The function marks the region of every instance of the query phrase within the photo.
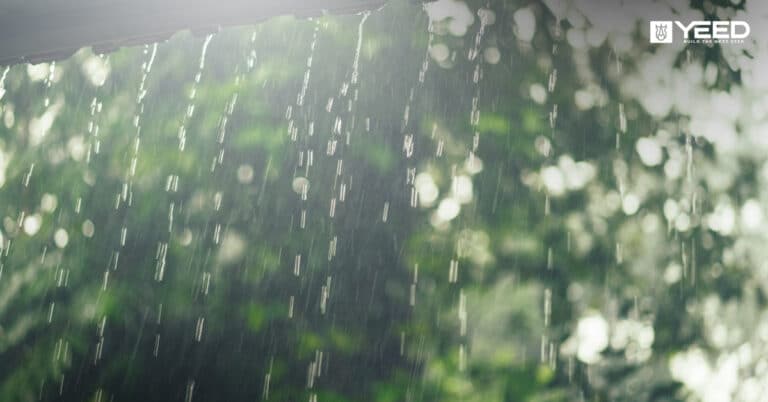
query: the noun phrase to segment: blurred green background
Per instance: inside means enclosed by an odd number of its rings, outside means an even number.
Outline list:
[[[759,76],[756,51],[722,46],[650,46],[644,19],[612,28],[601,25],[576,3],[564,9],[556,2],[443,0],[425,5],[395,1],[370,14],[309,19],[275,18],[257,26],[227,29],[209,38],[180,33],[168,42],[95,55],[86,48],[64,62],[11,66],[0,90],[0,401],[21,401],[578,401],[759,400],[767,378],[765,309],[768,280],[762,223],[768,178],[761,136],[767,103],[747,78]],[[683,5],[702,18],[737,14],[746,5],[714,0]]]

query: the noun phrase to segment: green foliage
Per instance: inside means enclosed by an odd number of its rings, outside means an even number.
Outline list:
[[[733,189],[710,190],[705,178],[669,178],[665,166],[646,166],[637,158],[636,140],[660,130],[674,132],[675,119],[649,115],[639,100],[621,91],[622,77],[615,74],[617,56],[607,40],[585,52],[569,48],[557,31],[572,27],[539,2],[496,2],[490,3],[497,22],[485,28],[480,47],[501,52],[497,63],[466,60],[479,26],[477,17],[463,36],[449,33],[449,20],[431,26],[420,6],[397,1],[372,14],[363,26],[358,83],[352,80],[360,16],[323,17],[313,21],[277,18],[253,28],[228,29],[211,39],[203,71],[198,71],[203,38],[182,34],[159,46],[140,102],[140,80],[153,46],[127,48],[99,58],[86,49],[56,66],[50,86],[43,67],[15,66],[10,71],[0,105],[0,167],[5,165],[0,202],[2,251],[0,269],[0,400],[137,401],[199,400],[204,401],[450,401],[679,400],[687,393],[668,371],[669,359],[693,346],[707,347],[706,320],[701,311],[730,303],[758,317],[766,299],[749,259],[734,258],[742,243],[709,230],[692,211],[691,194],[710,194],[692,205],[711,211],[718,202],[714,196],[732,192],[746,199],[759,181],[757,164],[734,167]],[[593,363],[576,346],[583,317],[605,316],[614,334],[619,323],[651,326],[652,347],[606,343]],[[665,140],[663,159],[691,155],[702,172],[723,173],[713,147],[675,134]],[[530,43],[517,39],[513,14],[524,6],[533,11],[539,28]],[[650,54],[639,36],[620,64],[629,77]],[[670,199],[691,215],[691,229],[678,230],[664,214]],[[588,178],[561,191],[546,185],[547,168],[567,179],[571,172]],[[575,104],[574,94],[596,88],[608,101],[584,108]],[[319,32],[303,105],[298,103],[314,31]],[[92,84],[87,71],[95,65],[110,71],[103,87]],[[414,192],[419,179],[431,180],[437,194],[430,200]],[[471,185],[469,198],[461,201],[456,182],[465,177]],[[632,191],[643,196],[631,214],[623,206]],[[728,67],[718,64],[723,89],[733,85]],[[459,212],[445,219],[442,201],[456,202]],[[481,115],[475,126],[469,118],[474,95]],[[690,63],[704,64],[712,54],[690,54]],[[447,46],[448,57],[436,61],[435,44]],[[664,278],[679,265],[683,276],[674,282]],[[472,16],[488,2],[467,1]],[[545,101],[533,100],[532,86],[545,90]],[[557,86],[546,89],[552,71],[557,71]],[[180,127],[184,127],[186,146],[180,151]],[[622,133],[620,109],[629,128]],[[471,79],[481,65],[482,80]]]

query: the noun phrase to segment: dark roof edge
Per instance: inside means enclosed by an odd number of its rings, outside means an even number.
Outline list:
[[[211,1],[199,0],[143,0],[135,1],[117,0],[95,4],[85,4],[86,0],[68,2],[66,7],[48,7],[41,11],[19,9],[0,14],[0,62],[0,66],[27,62],[36,63],[65,59],[84,47],[92,47],[96,53],[110,52],[121,47],[165,41],[178,31],[190,30],[194,32],[217,32],[221,27],[255,24],[276,16],[292,15],[299,18],[313,17],[328,14],[352,14],[381,8],[387,0],[273,0],[266,1],[240,0],[218,0],[215,5]]]

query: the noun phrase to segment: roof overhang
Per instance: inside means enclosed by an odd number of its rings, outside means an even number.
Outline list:
[[[275,16],[292,15],[305,18],[329,14],[352,14],[381,7],[387,0],[136,0],[84,0],[54,1],[6,0],[0,6],[0,66],[25,62],[36,63],[67,58],[80,48],[91,46],[98,53],[108,52],[120,47],[161,41],[182,30],[191,30],[195,32],[214,32],[222,27],[254,24]]]

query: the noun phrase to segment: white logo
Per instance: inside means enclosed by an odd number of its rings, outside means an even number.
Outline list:
[[[650,43],[673,43],[673,25],[672,21],[650,21]]]
[[[710,43],[733,44],[743,43],[749,35],[751,31],[750,25],[745,21],[733,20],[735,21],[693,21],[688,23],[684,23],[680,21],[651,21],[649,35],[650,43],[673,43],[674,37],[674,27],[677,27],[684,43]]]

